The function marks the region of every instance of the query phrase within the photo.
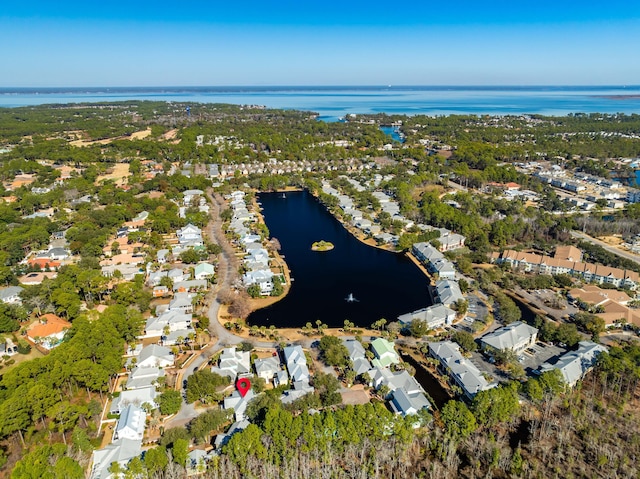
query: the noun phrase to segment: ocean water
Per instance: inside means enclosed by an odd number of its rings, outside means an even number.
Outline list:
[[[386,87],[203,87],[61,88],[0,88],[0,107],[13,107],[46,104],[61,104],[87,102],[105,102],[131,100],[148,100],[202,103],[226,103],[246,105],[262,105],[272,108],[295,109],[317,112],[324,121],[334,121],[347,115],[371,113],[448,115],[453,114],[478,114],[499,115],[522,114],[565,115],[571,113],[640,113],[640,86],[576,87],[457,87],[390,86]]]

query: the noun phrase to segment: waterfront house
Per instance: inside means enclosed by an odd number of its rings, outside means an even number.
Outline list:
[[[360,341],[353,339],[347,340],[342,340],[349,353],[350,360],[351,360],[353,369],[357,375],[363,374],[371,369],[371,364],[367,358],[365,350]]]
[[[281,371],[280,362],[277,356],[271,356],[269,357],[255,360],[254,365],[255,370],[258,377],[263,378],[266,382],[271,382],[279,371]]]
[[[435,295],[438,301],[444,305],[449,307],[461,300],[464,300],[464,297],[457,282],[449,279],[441,279],[435,282]]]
[[[435,305],[398,316],[398,321],[405,327],[409,327],[414,320],[424,321],[427,325],[429,329],[434,329],[442,327],[446,325],[451,325],[455,319],[456,315],[456,312],[450,308],[442,304],[435,304]]]
[[[377,338],[371,342],[371,348],[375,356],[371,363],[375,367],[384,368],[389,366],[392,364],[396,364],[400,363],[400,359],[394,347],[394,344],[383,338]]]

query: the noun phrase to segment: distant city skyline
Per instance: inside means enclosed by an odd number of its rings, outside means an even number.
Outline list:
[[[0,15],[0,41],[3,64],[0,87],[185,86],[362,85],[640,85],[640,62],[636,61],[640,44],[640,3],[627,1],[590,2],[540,0],[534,4],[501,1],[487,2],[458,1],[446,4],[417,1],[415,5],[376,1],[318,2],[308,5],[301,1],[258,2],[241,0],[227,3],[190,1],[180,3],[112,1],[107,5],[75,1],[46,2],[38,1],[4,4]]]

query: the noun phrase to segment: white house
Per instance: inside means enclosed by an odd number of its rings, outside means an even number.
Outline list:
[[[507,350],[512,350],[517,354],[536,343],[538,329],[530,326],[520,321],[517,321],[485,335],[480,339],[481,343],[482,349],[487,350],[493,349],[502,351]]]
[[[120,413],[120,417],[115,428],[113,436],[113,441],[120,439],[142,440],[145,428],[146,418],[146,414],[143,409],[133,404],[129,404],[122,409]]]
[[[113,414],[120,414],[127,406],[132,404],[141,407],[146,404],[150,406],[154,410],[157,406],[155,400],[157,393],[156,389],[153,385],[149,387],[122,391],[117,397],[113,399],[110,411]]]
[[[306,357],[301,346],[289,346],[284,348],[284,357],[291,380],[295,382],[309,382],[310,374],[307,366]]]
[[[221,375],[230,377],[233,380],[239,375],[250,373],[250,351],[239,351],[234,347],[232,347],[223,349],[223,350],[220,356],[218,366],[210,368],[212,372]]]
[[[195,266],[194,271],[194,277],[196,280],[200,280],[212,278],[214,276],[215,270],[213,265],[209,263],[200,263]]]
[[[262,359],[256,359],[254,363],[254,367],[256,372],[256,375],[261,378],[268,382],[272,381],[278,372],[281,371],[280,362],[277,356],[272,356]]]
[[[344,344],[348,351],[352,363],[353,369],[358,375],[365,373],[371,369],[371,364],[367,358],[365,350],[360,341],[349,339],[351,340],[343,340]]]
[[[451,383],[460,387],[465,397],[470,400],[479,392],[496,386],[496,382],[489,382],[475,365],[461,354],[458,344],[449,341],[429,343],[429,352],[431,356],[439,362],[438,368],[441,373],[448,376]]]
[[[580,380],[595,366],[598,356],[603,352],[608,351],[605,346],[588,341],[580,341],[578,350],[568,352],[559,358],[555,364],[547,363],[542,364],[539,370],[541,373],[553,369],[558,369],[562,374],[564,381],[568,386],[572,387]]]
[[[1,301],[7,304],[22,304],[22,301],[19,295],[25,289],[18,286],[11,286],[4,288],[0,289],[0,301]]]
[[[174,356],[170,349],[154,344],[144,347],[138,356],[137,365],[138,368],[152,367],[157,367],[164,368],[173,366],[174,362]]]
[[[116,477],[108,471],[113,463],[116,462],[125,469],[130,460],[142,454],[141,440],[134,440],[133,439],[120,439],[110,444],[103,448],[93,452],[93,465],[91,471],[90,479],[109,479]]]
[[[130,373],[125,387],[127,390],[132,389],[137,389],[155,385],[160,379],[165,377],[165,371],[159,367],[154,366],[150,367],[135,367]]]
[[[435,304],[435,305],[398,316],[398,321],[403,325],[409,327],[414,320],[424,321],[430,330],[442,327],[445,325],[451,325],[455,319],[456,312],[450,308],[442,304]]]
[[[404,388],[400,388],[392,392],[392,397],[390,404],[394,412],[403,416],[414,415],[423,409],[428,409],[432,406],[423,392],[417,392],[410,394]]]

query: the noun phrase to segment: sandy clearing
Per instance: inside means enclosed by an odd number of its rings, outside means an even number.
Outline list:
[[[113,167],[111,172],[105,175],[101,175],[96,178],[95,184],[97,185],[106,180],[112,180],[118,185],[122,185],[126,183],[125,179],[130,175],[129,170],[129,163],[118,163]]]

